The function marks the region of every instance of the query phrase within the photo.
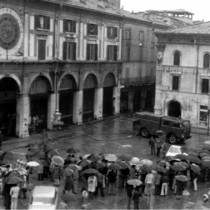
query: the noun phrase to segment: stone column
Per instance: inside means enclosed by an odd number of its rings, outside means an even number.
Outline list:
[[[20,138],[24,138],[29,136],[29,132],[28,127],[30,123],[29,106],[30,108],[29,97],[29,96],[25,94],[21,94],[23,95],[19,95],[17,99],[17,104],[16,113],[17,111],[16,118],[16,133]]]
[[[51,130],[53,127],[54,116],[56,107],[56,94],[54,93],[50,94],[49,93],[48,100],[48,107],[47,122],[47,128]]]
[[[99,87],[101,88],[96,88],[95,91],[94,107],[94,118],[97,119],[102,119],[103,117],[103,88]]]
[[[82,124],[83,122],[83,90],[78,90],[80,91],[76,91],[74,94],[73,109],[73,123],[76,124]]]

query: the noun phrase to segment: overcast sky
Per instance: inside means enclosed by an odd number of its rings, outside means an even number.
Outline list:
[[[201,20],[210,21],[210,0],[121,0],[121,6],[124,6],[124,9],[130,11],[139,12],[137,11],[156,10],[170,10],[183,9],[188,11],[194,13],[193,20]]]

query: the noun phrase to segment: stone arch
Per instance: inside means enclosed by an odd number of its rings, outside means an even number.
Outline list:
[[[50,91],[53,91],[53,83],[51,78],[48,74],[44,73],[42,74],[36,74],[31,77],[28,85],[30,91],[31,87],[31,86],[35,80],[39,77],[41,77],[46,78],[46,79],[48,82],[50,86]]]
[[[110,72],[109,72],[103,76],[103,81],[102,79],[103,83],[102,82],[103,86],[108,86],[106,87],[111,86],[116,86],[117,84],[117,79],[114,73]]]
[[[84,89],[84,87],[87,77],[91,75],[95,77],[96,84],[96,88],[97,87],[100,85],[99,80],[100,82],[99,77],[95,72],[86,72],[83,77],[82,81],[81,88]]]
[[[59,90],[63,79],[67,76],[71,76],[75,83],[76,87],[77,90],[78,88],[78,82],[79,84],[77,76],[73,73],[66,72],[68,73],[64,73],[61,77],[58,82],[58,90]]]
[[[12,74],[6,75],[8,74],[2,74],[4,75],[0,75],[0,80],[4,78],[12,78],[14,81],[15,79],[15,81],[17,84],[19,91],[20,94],[22,91],[22,85],[19,79],[16,75]]]
[[[175,117],[181,117],[182,115],[182,107],[181,102],[180,102],[177,100],[173,100],[175,99],[168,101],[167,106],[168,112],[168,116]]]
[[[83,83],[83,89],[97,88],[98,87],[98,83],[97,76],[95,74],[91,73],[87,75],[86,76]]]

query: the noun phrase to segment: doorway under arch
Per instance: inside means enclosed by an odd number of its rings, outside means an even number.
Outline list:
[[[38,76],[33,82],[31,86],[30,93],[30,110],[31,122],[31,126],[30,133],[36,132],[40,133],[43,129],[47,129],[48,109],[50,86],[48,79],[42,76]]]
[[[12,137],[16,136],[16,121],[17,121],[16,117],[17,99],[17,94],[21,92],[20,91],[17,82],[12,78],[8,77],[5,77],[0,80],[0,129],[5,137]]]
[[[89,74],[85,80],[84,84],[83,93],[83,122],[85,122],[90,121],[94,119],[94,111],[95,93],[95,89],[97,86],[97,80],[94,74]]]
[[[67,125],[73,124],[73,108],[74,98],[74,94],[76,90],[76,83],[74,78],[70,75],[67,75],[62,79],[61,84],[59,90],[59,111],[61,112],[62,116],[62,121]]]
[[[173,100],[169,102],[168,105],[168,116],[175,117],[181,117],[181,105],[178,101],[174,100]]]
[[[115,84],[115,78],[113,74],[111,73],[109,73],[106,77],[104,81],[103,96],[103,117],[109,116],[114,114],[114,98],[113,96]]]

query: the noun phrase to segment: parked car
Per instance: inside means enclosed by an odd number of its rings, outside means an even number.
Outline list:
[[[57,206],[58,198],[58,192],[56,187],[52,186],[35,186],[33,191],[32,194],[31,201],[29,206],[29,210],[56,210]]]
[[[156,135],[157,130],[161,130],[164,131],[166,135],[166,139],[172,144],[178,143],[179,141],[183,141],[187,139],[191,138],[191,125],[189,120],[161,115],[153,114],[155,113],[143,112],[138,112],[135,114],[135,118],[136,118],[133,122],[133,129],[136,135],[140,135],[144,137],[148,137],[151,135]]]

